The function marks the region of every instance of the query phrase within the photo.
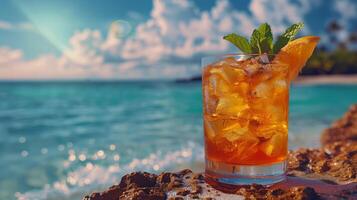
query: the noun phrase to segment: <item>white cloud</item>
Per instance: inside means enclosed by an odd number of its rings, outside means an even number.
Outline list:
[[[23,52],[21,50],[17,50],[11,49],[7,47],[2,47],[4,48],[0,48],[0,66],[9,64],[10,63],[16,62],[22,59]]]
[[[21,71],[23,67],[34,68],[37,77],[47,78],[57,76],[51,71],[56,71],[59,77],[68,77],[91,78],[95,77],[112,78],[162,78],[190,76],[200,71],[200,58],[204,55],[229,52],[233,45],[221,39],[222,35],[232,32],[236,32],[246,35],[250,35],[254,27],[263,22],[271,23],[274,31],[282,31],[287,25],[303,20],[303,16],[309,11],[309,5],[306,0],[301,0],[297,3],[292,3],[288,0],[277,0],[273,2],[265,0],[252,0],[249,7],[249,12],[235,10],[228,0],[217,0],[215,5],[210,11],[201,11],[190,0],[153,0],[153,7],[150,18],[136,26],[131,37],[123,38],[116,37],[120,27],[111,28],[105,37],[100,31],[86,29],[73,35],[69,42],[69,48],[58,58],[49,56],[28,61],[22,59],[21,61],[16,60],[17,66],[9,71]],[[23,78],[27,75],[31,78],[31,73],[23,73],[18,76]],[[0,79],[5,77],[0,71]]]
[[[304,15],[311,9],[312,5],[305,0],[300,0],[296,2],[292,2],[288,0],[276,0],[273,2],[270,0],[252,0],[250,6],[250,10],[253,15],[253,19],[257,20],[260,23],[268,22],[272,26],[272,30],[276,33],[280,33],[285,30],[287,26],[297,22],[304,22]],[[309,28],[305,26],[305,32]]]
[[[344,20],[350,20],[356,18],[357,18],[357,5],[349,0],[337,0],[339,1],[335,1],[334,6],[335,10],[341,15],[343,21]]]
[[[351,24],[354,24],[354,20],[357,19],[357,3],[349,0],[338,0],[340,1],[335,1],[333,7],[335,11],[341,17],[338,19],[338,23],[342,25],[344,28],[337,32],[335,36],[337,37],[338,41],[345,41],[349,38],[350,32],[351,31],[356,31],[352,29],[356,28]],[[356,46],[350,43],[347,43],[347,44],[349,48],[356,49]]]
[[[11,24],[8,22],[4,21],[0,21],[0,29],[6,29],[4,30],[12,29],[13,28],[12,24]]]
[[[27,79],[35,80],[52,79],[84,79],[88,78],[95,79],[110,79],[114,78],[111,68],[107,67],[95,67],[91,68],[81,67],[77,65],[68,65],[68,63],[63,62],[63,58],[58,58],[52,55],[43,55],[37,58],[30,60],[26,60],[19,55],[18,50],[14,50],[2,48],[0,48],[0,55],[3,55],[4,52],[8,51],[6,55],[13,55],[12,59],[8,60],[10,62],[3,62],[2,57],[0,57],[0,79],[6,80]]]
[[[7,21],[1,20],[0,21],[0,30],[21,30],[30,31],[35,30],[35,29],[32,24],[27,22],[15,23],[11,23]]]
[[[104,59],[100,48],[104,41],[103,40],[100,31],[94,31],[87,29],[83,31],[75,33],[71,38],[69,42],[70,46],[69,49],[65,50],[63,54],[65,61],[76,65],[83,66],[88,66],[99,65],[103,64]]]

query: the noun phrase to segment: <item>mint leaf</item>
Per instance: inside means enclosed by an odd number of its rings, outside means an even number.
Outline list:
[[[290,39],[286,37],[282,36],[281,35],[275,43],[273,47],[273,53],[278,53],[282,47],[283,48],[290,40]]]
[[[240,49],[242,52],[247,53],[259,54],[268,53],[268,54],[277,53],[290,41],[294,39],[295,35],[303,28],[304,24],[300,23],[294,24],[285,30],[285,31],[278,39],[274,45],[273,42],[273,36],[270,25],[266,23],[262,23],[257,29],[254,29],[249,41],[245,38],[241,36],[234,33],[228,34],[222,38],[230,42]]]
[[[258,54],[267,53],[271,53],[273,45],[272,46],[273,41],[273,37],[272,32],[270,26],[266,23],[262,24],[258,27],[258,28],[253,31],[250,41],[250,43],[252,50],[253,53],[260,53]]]
[[[271,29],[271,27],[266,23],[264,23],[260,25],[257,30],[259,31],[260,35],[260,43],[261,49],[263,53],[271,53],[273,46],[273,35]]]
[[[249,43],[247,39],[234,33],[230,33],[222,38],[230,42],[237,47],[243,52],[246,53],[251,53],[251,48]]]
[[[260,45],[261,37],[261,36],[260,32],[256,29],[255,28],[252,34],[250,39],[250,43],[252,51],[252,53],[257,53],[261,54],[262,53],[262,49]]]
[[[282,48],[290,41],[294,39],[295,35],[304,27],[304,24],[300,22],[301,23],[294,24],[292,25],[288,28],[286,30],[278,39],[274,45],[273,48],[273,53],[278,53],[280,50]]]
[[[267,39],[269,38],[265,38],[259,43],[261,43],[260,45],[263,53],[268,53],[268,54],[272,53],[272,48],[273,48],[272,44],[272,40]]]
[[[304,25],[301,21],[300,23],[294,24],[292,25],[288,28],[286,30],[283,34],[282,36],[289,38],[290,41],[294,38],[297,33],[304,27]]]

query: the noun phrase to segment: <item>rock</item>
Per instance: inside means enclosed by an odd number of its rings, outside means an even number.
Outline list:
[[[89,196],[84,197],[85,200],[116,200],[120,197],[124,199],[139,199],[144,196],[148,199],[150,195],[158,198],[157,192],[159,188],[155,188],[156,184],[157,175],[144,172],[133,172],[135,173],[128,174],[122,177],[121,181],[119,185],[115,185],[111,187],[106,191],[99,193],[94,193]],[[133,196],[129,196],[128,191],[131,191],[132,195]],[[159,190],[164,194],[164,191]],[[151,191],[151,189],[154,190],[155,191]]]
[[[321,142],[323,146],[336,142],[341,141],[349,141],[355,143],[353,144],[357,144],[357,104],[356,104],[352,106],[351,106],[347,113],[340,119],[335,122],[332,126],[324,131],[321,136]]]
[[[166,195],[164,191],[159,188],[151,187],[153,188],[133,188],[123,192],[119,199],[122,200],[164,200],[166,199]]]
[[[357,175],[357,149],[352,151],[338,151],[333,154],[329,154],[322,149],[300,149],[296,151],[289,154],[288,163],[288,174],[292,175],[296,175],[297,171],[306,175],[312,174],[316,176],[317,174],[321,177],[325,176],[327,180],[328,179],[332,179],[337,182],[341,182],[346,181],[353,182],[357,181],[356,177]]]
[[[135,173],[128,174],[122,177],[119,187],[125,189],[137,188],[144,187],[154,187],[156,184],[157,175],[148,173],[146,172],[133,172]]]
[[[177,190],[176,194],[182,196],[186,196],[190,194],[190,190],[184,189],[185,188],[181,188]]]
[[[171,197],[167,200],[184,200],[184,198],[182,197]]]
[[[300,149],[294,152],[289,152],[288,165],[289,174],[295,174],[299,172],[306,175],[311,174],[318,175],[327,179],[332,179],[336,182],[357,182],[357,104],[350,107],[349,111],[340,119],[333,123],[331,127],[326,129],[322,134],[321,138],[322,148],[320,149]]]
[[[357,104],[350,108],[348,112],[340,119],[335,122],[332,126],[324,131],[321,137],[322,148],[316,149],[310,149],[302,148],[295,151],[290,151],[288,157],[288,173],[287,180],[269,187],[258,185],[243,186],[239,187],[220,188],[215,185],[210,185],[205,182],[204,174],[198,173],[194,173],[188,169],[180,171],[176,173],[168,172],[164,172],[159,175],[143,172],[136,172],[123,176],[119,184],[111,187],[107,190],[101,193],[96,192],[84,197],[83,200],[116,200],[120,199],[149,200],[156,200],[167,199],[171,200],[192,199],[203,199],[207,200],[220,199],[235,199],[240,196],[246,199],[264,199],[273,200],[298,199],[302,200],[317,199],[357,199]]]
[[[115,185],[113,186],[112,186],[107,190],[103,192],[99,193],[93,193],[89,196],[84,197],[84,200],[117,200],[120,195],[121,195],[123,191],[119,186],[120,185]]]
[[[166,184],[170,183],[172,178],[177,176],[175,175],[177,174],[167,172],[163,172],[165,173],[160,174],[157,179],[157,182],[161,184],[165,184],[166,182]]]
[[[272,189],[270,190],[265,187],[257,185],[253,185],[251,186],[245,187],[238,190],[236,194],[243,195],[248,200],[264,199],[267,200],[284,200],[293,199],[298,200],[296,199],[303,200],[317,200],[322,198],[317,194],[313,188],[307,187],[293,187],[287,190],[277,189]]]

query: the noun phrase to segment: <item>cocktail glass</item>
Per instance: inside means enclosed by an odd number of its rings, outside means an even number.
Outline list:
[[[289,92],[288,68],[285,64],[276,62],[272,59],[275,55],[258,55],[231,54],[219,56],[207,57],[202,59],[202,78],[204,121],[205,163],[205,175],[208,182],[222,183],[232,185],[245,185],[254,183],[268,185],[279,182],[285,179],[288,138],[288,114]]]

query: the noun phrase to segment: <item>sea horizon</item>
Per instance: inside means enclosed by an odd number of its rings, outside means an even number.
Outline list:
[[[201,75],[194,76],[185,77],[171,78],[155,78],[145,79],[141,78],[135,79],[116,79],[100,78],[96,79],[96,78],[92,79],[88,78],[84,79],[0,79],[0,83],[5,83],[38,82],[38,83],[45,82],[64,83],[68,82],[69,83],[74,82],[72,83],[83,82],[85,83],[90,82],[99,83],[104,82],[102,83],[119,82],[131,83],[146,82],[174,82],[183,83],[199,82],[201,81],[197,78],[202,76]],[[322,78],[326,79],[327,84],[334,84],[334,80],[332,79],[336,78],[342,79],[346,77],[354,78],[352,84],[357,84],[354,79],[357,79],[357,74],[321,74],[317,75],[299,75],[297,79],[291,82],[295,84],[303,83],[307,77],[309,80],[309,82],[315,78],[317,79]],[[349,82],[344,82],[347,83]]]

